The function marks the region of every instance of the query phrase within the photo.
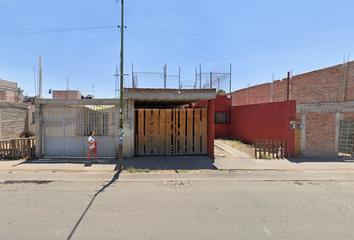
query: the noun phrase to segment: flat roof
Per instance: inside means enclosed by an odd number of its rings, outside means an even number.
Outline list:
[[[136,88],[124,88],[124,98],[133,99],[136,105],[183,105],[197,102],[204,101],[216,98],[216,89],[158,89]]]

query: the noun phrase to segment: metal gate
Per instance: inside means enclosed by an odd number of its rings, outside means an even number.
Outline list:
[[[354,131],[353,122],[351,121],[340,121],[340,128],[338,146],[338,155],[341,156],[351,156],[351,155],[353,151],[353,137]]]
[[[135,117],[136,121],[135,130],[135,154],[140,156],[155,155],[182,155],[207,154],[207,109],[203,108],[199,109],[141,109],[135,110]]]
[[[114,107],[103,105],[96,106],[80,105],[44,105],[44,123],[43,127],[44,145],[44,155],[49,156],[57,156],[80,157],[87,156],[88,150],[88,146],[87,141],[90,131],[95,131],[95,138],[98,143],[98,155],[102,157],[115,157],[114,130]]]

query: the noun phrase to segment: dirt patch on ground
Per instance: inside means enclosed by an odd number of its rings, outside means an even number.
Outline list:
[[[250,157],[254,157],[255,155],[255,148],[251,145],[244,143],[243,142],[231,139],[216,139],[218,140],[225,144],[238,150],[249,155]]]

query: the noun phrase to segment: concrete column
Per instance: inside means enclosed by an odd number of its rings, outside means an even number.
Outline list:
[[[301,143],[300,157],[303,158],[301,157],[306,157],[306,115],[307,114],[303,113],[301,115],[301,132],[300,145]],[[304,152],[304,156],[303,154]]]
[[[43,137],[43,105],[41,104],[36,104],[35,107],[35,118],[36,136],[36,147],[35,154],[37,158],[42,158],[43,156],[42,152],[43,140],[42,135]]]
[[[134,100],[130,99],[126,99],[124,103],[124,116],[123,126],[124,130],[123,149],[123,157],[126,158],[133,158],[134,156]]]
[[[214,158],[214,100],[208,100],[208,155],[210,158]]]
[[[119,114],[120,107],[117,103],[115,106],[114,118],[115,124],[115,155],[116,160],[117,159],[119,159],[119,126],[120,112]]]
[[[336,112],[335,115],[335,141],[334,145],[335,143],[335,147],[336,155],[338,156],[339,137],[340,131],[340,122],[342,119],[342,114],[340,112]]]
[[[130,140],[131,158],[134,158],[135,151],[134,147],[134,143],[135,135],[134,136],[135,128],[135,117],[134,104],[134,100],[130,99],[128,101],[129,110],[130,114],[129,113],[130,123],[130,132],[131,136]]]

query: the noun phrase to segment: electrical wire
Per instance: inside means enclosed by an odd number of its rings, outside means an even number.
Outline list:
[[[292,44],[280,43],[268,42],[251,40],[239,39],[230,38],[215,36],[202,35],[198,34],[186,33],[170,31],[153,29],[129,26],[130,30],[132,28],[150,31],[161,32],[174,34],[191,36],[207,38],[211,38],[216,39],[233,41],[242,42],[272,45],[285,46],[291,47],[306,48],[319,49],[324,50],[341,51],[350,52],[354,51],[354,50],[342,49],[333,48],[325,47],[311,46]]]
[[[26,29],[1,29],[0,31],[11,31],[9,32],[0,32],[0,37],[14,36],[25,35],[41,34],[48,33],[64,32],[73,31],[89,30],[96,29],[102,29],[113,28],[117,28],[117,26],[101,26],[99,27],[91,27],[71,28],[46,28],[42,29],[38,28]],[[15,32],[10,32],[13,31]]]
[[[203,56],[189,51],[183,49],[170,44],[157,39],[139,32],[131,29],[129,29],[129,30],[146,37],[154,40],[163,44],[167,45],[171,47],[179,50],[199,57],[219,64],[222,65],[229,67],[229,65],[223,63],[209,58]],[[241,69],[240,68],[232,67],[234,69],[254,75],[258,76],[263,78],[270,79],[270,78],[256,73]]]

